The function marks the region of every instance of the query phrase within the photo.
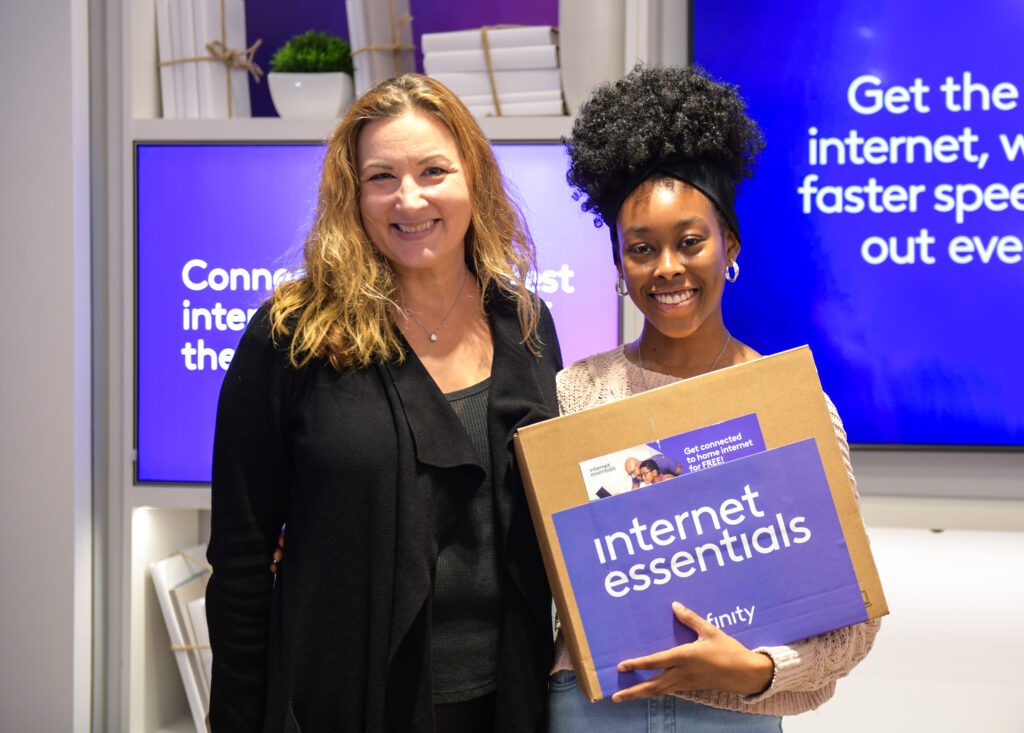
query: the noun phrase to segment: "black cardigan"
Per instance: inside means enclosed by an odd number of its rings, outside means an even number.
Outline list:
[[[213,731],[375,731],[433,731],[429,624],[433,570],[439,540],[484,474],[463,427],[416,355],[408,348],[406,362],[338,372],[321,360],[299,370],[289,367],[284,349],[272,345],[265,307],[255,316],[243,336],[225,378],[218,407],[213,463],[212,534],[207,556],[214,569],[207,593],[207,613],[214,656],[210,720]],[[553,656],[550,622],[550,593],[510,442],[516,428],[557,415],[554,376],[562,364],[550,314],[544,309],[539,333],[543,346],[538,358],[523,345],[514,304],[499,295],[488,301],[494,345],[488,416],[503,606],[495,731],[515,733],[544,729],[547,675]],[[268,567],[279,530],[287,522],[287,552],[274,582]]]

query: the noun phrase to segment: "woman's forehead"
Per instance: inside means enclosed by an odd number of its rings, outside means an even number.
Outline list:
[[[631,193],[624,203],[619,213],[618,226],[624,230],[657,225],[684,226],[695,223],[711,221],[715,215],[714,205],[706,195],[688,183],[675,179],[666,178],[646,182]]]
[[[372,159],[380,158],[392,161],[419,161],[431,155],[443,155],[453,162],[459,160],[458,146],[451,132],[436,118],[418,110],[409,110],[398,116],[370,121],[363,126],[357,139],[357,160],[362,165]]]
[[[677,206],[687,206],[699,208],[714,207],[709,198],[698,189],[687,182],[670,176],[659,176],[645,181],[630,193],[624,202],[623,208],[632,207],[643,207],[654,203],[658,203]]]

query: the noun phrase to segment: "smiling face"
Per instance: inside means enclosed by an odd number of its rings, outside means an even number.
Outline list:
[[[660,179],[647,182],[631,193],[622,206],[616,222],[622,272],[630,297],[643,314],[648,324],[669,339],[687,338],[705,329],[722,328],[721,302],[726,266],[739,254],[739,244],[733,235],[721,226],[715,207],[705,195],[690,185],[674,179]]]
[[[372,242],[389,261],[399,275],[421,272],[441,272],[465,267],[465,240],[471,217],[471,198],[468,180],[455,139],[439,120],[417,110],[411,110],[399,116],[370,122],[360,131],[357,144],[357,161],[360,184],[359,208],[363,225]]]

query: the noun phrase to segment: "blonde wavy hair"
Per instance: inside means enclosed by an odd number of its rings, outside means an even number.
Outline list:
[[[315,221],[305,241],[303,276],[278,286],[271,300],[270,319],[273,338],[278,343],[288,341],[290,361],[296,368],[323,357],[336,369],[367,366],[379,361],[403,361],[405,354],[391,312],[397,307],[397,275],[364,230],[359,209],[360,185],[357,163],[357,140],[367,122],[400,116],[411,109],[427,113],[440,121],[455,138],[468,180],[471,199],[471,221],[465,238],[467,266],[474,272],[486,297],[507,296],[516,304],[523,340],[534,353],[538,353],[537,327],[539,316],[538,299],[526,286],[536,267],[535,251],[520,210],[509,198],[488,140],[464,104],[441,83],[419,74],[407,74],[385,81],[356,101],[330,136],[322,170]]]

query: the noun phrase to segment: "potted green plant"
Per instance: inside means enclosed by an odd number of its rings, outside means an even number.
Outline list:
[[[276,51],[270,62],[271,69],[268,80],[272,100],[279,115],[286,118],[326,118],[339,117],[352,102],[354,95],[351,49],[348,42],[332,34],[311,30],[290,39]]]

